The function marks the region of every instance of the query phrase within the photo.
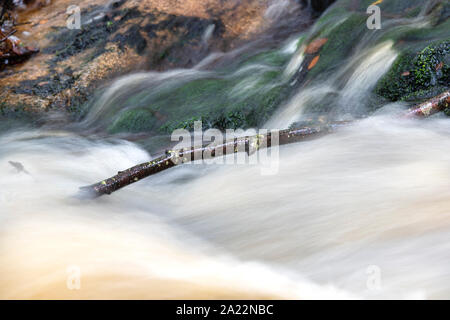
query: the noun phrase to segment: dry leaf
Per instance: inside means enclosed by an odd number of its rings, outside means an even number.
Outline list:
[[[308,70],[309,70],[313,68],[317,63],[319,61],[320,55],[316,55],[318,56],[314,57],[310,64],[309,63]]]
[[[307,47],[305,51],[306,54],[314,54],[329,40],[326,38],[318,38],[311,42]]]

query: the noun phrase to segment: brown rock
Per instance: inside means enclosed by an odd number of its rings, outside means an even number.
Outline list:
[[[202,42],[202,30],[208,26],[208,21],[217,21],[222,25],[217,25],[209,49],[225,51],[265,31],[270,26],[264,16],[269,0],[228,1],[216,0],[187,0],[183,1],[163,0],[125,0],[116,8],[107,9],[115,12],[106,12],[106,21],[102,19],[94,21],[101,27],[116,25],[105,39],[107,43],[94,44],[80,50],[76,48],[64,56],[55,56],[71,45],[64,34],[59,38],[57,33],[66,31],[67,8],[73,4],[73,0],[59,0],[34,10],[19,12],[18,31],[30,33],[26,43],[40,48],[41,52],[33,56],[24,63],[8,68],[13,71],[0,75],[0,102],[8,106],[24,105],[37,111],[55,107],[59,108],[65,103],[69,103],[83,91],[83,97],[110,78],[132,71],[153,69],[160,70],[178,67],[190,67],[209,52],[205,50],[200,54],[199,46]],[[83,15],[93,7],[107,8],[108,0],[80,0],[76,2]],[[191,33],[187,38],[184,21],[192,23],[196,33]],[[131,27],[136,27],[133,36],[140,41],[129,40]],[[62,73],[67,69],[71,70],[68,81],[62,80],[68,78]],[[81,42],[90,35],[83,33],[80,37]],[[31,47],[22,46],[16,50],[31,49]],[[104,52],[97,53],[102,47]],[[170,59],[166,58],[167,54],[171,55]],[[147,31],[154,26],[154,30]],[[34,93],[40,90],[40,94]]]

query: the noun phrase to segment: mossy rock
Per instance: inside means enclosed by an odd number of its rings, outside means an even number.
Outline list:
[[[266,51],[252,56],[245,60],[244,61],[241,65],[242,66],[253,64],[257,64],[258,63],[270,66],[279,67],[281,67],[287,63],[290,57],[290,56],[282,53],[276,50],[269,50],[271,51]]]
[[[122,112],[116,120],[107,130],[111,133],[130,132],[134,133],[139,132],[151,130],[155,124],[157,120],[154,116],[152,112],[146,109],[142,108],[138,108],[136,109],[126,110]]]
[[[214,128],[222,130],[229,129],[245,129],[258,126],[266,122],[276,109],[289,92],[285,86],[281,85],[268,90],[263,93],[252,95],[245,99],[234,103],[230,100],[229,105],[222,105],[220,109],[205,110],[193,116],[180,120],[171,120],[162,125],[159,130],[161,132],[169,133],[176,129],[182,129],[193,130],[195,121],[202,121],[202,129],[206,130],[210,128]]]
[[[139,88],[130,95],[125,93],[123,97],[117,97],[111,110],[121,111],[123,105],[128,106],[127,110],[121,113],[118,118],[111,116],[114,122],[107,125],[109,133],[130,132],[152,132],[156,134],[169,134],[176,129],[193,129],[194,121],[201,120],[203,124],[203,129],[215,128],[223,130],[228,129],[246,128],[258,126],[266,122],[292,88],[287,84],[288,80],[283,75],[284,66],[289,58],[288,54],[269,50],[265,52],[259,53],[252,57],[246,57],[236,64],[242,68],[219,72],[212,75],[202,75],[174,78],[167,81],[153,90],[148,88]],[[158,114],[157,120],[154,114]]]
[[[203,124],[203,129],[216,128],[221,130],[253,127],[263,124],[268,119],[288,93],[289,89],[287,85],[276,81],[280,74],[276,71],[267,71],[257,77],[258,82],[253,85],[251,89],[235,92],[236,88],[241,89],[240,83],[247,78],[232,79],[208,78],[193,80],[179,86],[166,89],[147,96],[143,93],[139,99],[136,94],[129,100],[122,102],[126,105],[135,105],[139,103],[143,105],[151,105],[151,109],[140,107],[130,107],[121,113],[108,128],[109,133],[133,132],[158,132],[165,135],[176,129],[192,129],[195,121],[201,120]],[[154,117],[157,112],[159,117]]]
[[[410,52],[405,52],[399,56],[388,73],[380,80],[375,90],[377,94],[392,101],[417,99],[421,97],[428,97],[436,93],[436,88],[445,90],[450,82],[449,66],[450,60],[450,42],[449,40],[430,45],[426,47],[417,54]]]
[[[328,38],[327,43],[322,48],[320,52],[320,58],[317,64],[308,74],[308,78],[313,78],[321,74],[325,74],[325,71],[329,72],[339,68],[346,59],[350,56],[355,45],[363,36],[367,30],[366,23],[367,16],[359,13],[352,13],[345,20],[335,25],[330,30],[327,23],[324,29],[316,35],[322,38]],[[335,9],[329,15],[335,16],[339,14],[339,10]]]

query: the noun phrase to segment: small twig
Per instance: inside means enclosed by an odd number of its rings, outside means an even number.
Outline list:
[[[0,42],[2,42],[8,39],[9,37],[17,32],[17,30],[13,30],[8,34],[4,37],[5,38],[0,39]]]
[[[33,23],[30,21],[27,21],[19,23],[14,23],[14,26],[20,26],[29,24]]]

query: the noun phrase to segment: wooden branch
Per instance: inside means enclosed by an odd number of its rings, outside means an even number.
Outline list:
[[[406,113],[405,117],[427,117],[441,111],[450,106],[450,92],[448,89],[447,91],[438,96],[431,99],[411,109]]]
[[[178,165],[196,160],[209,159],[234,153],[245,152],[250,155],[260,149],[272,147],[273,139],[277,139],[271,133],[232,139],[219,144],[214,143],[204,147],[175,150],[167,150],[165,154],[151,161],[140,164],[126,170],[118,172],[115,176],[92,185],[80,188],[82,195],[90,197],[98,197],[105,194],[109,194],[137,181]],[[277,131],[278,135],[278,145],[283,145],[312,139],[320,137],[334,131],[338,128],[350,124],[350,121],[342,121],[323,125]]]
[[[0,42],[6,41],[8,38],[9,37],[12,35],[13,35],[18,31],[16,30],[12,30],[10,33],[5,36],[3,35],[3,32],[2,34],[0,30],[0,34],[3,36],[4,36],[4,38],[0,39]]]
[[[92,185],[80,188],[81,195],[95,198],[105,194],[109,194],[135,182],[180,164],[196,160],[207,159],[240,152],[245,152],[251,155],[259,149],[272,147],[272,132],[264,135],[259,135],[248,137],[237,138],[218,144],[213,144],[203,147],[178,150],[167,150],[165,154],[151,161],[140,164],[126,170],[118,172],[115,176]],[[341,127],[353,123],[353,121],[342,121],[321,125],[283,130],[278,131],[279,135],[278,145],[283,145],[312,139],[321,137]],[[405,116],[409,118],[414,117],[427,117],[449,106],[450,100],[450,92],[447,91],[442,94],[409,110]]]

